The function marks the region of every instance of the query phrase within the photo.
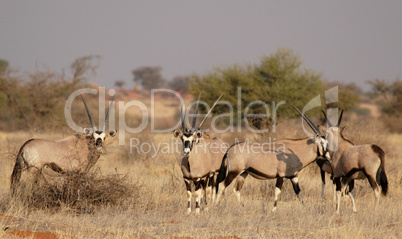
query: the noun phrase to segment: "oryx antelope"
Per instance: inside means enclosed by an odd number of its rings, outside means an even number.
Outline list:
[[[336,212],[339,213],[340,209],[340,204],[341,192],[344,192],[346,186],[350,181],[359,177],[359,173],[363,173],[368,180],[375,194],[375,208],[378,205],[380,192],[378,187],[381,186],[383,195],[387,195],[388,185],[387,177],[384,169],[385,159],[385,152],[378,146],[373,144],[357,145],[353,145],[349,140],[345,139],[342,133],[344,128],[340,129],[339,126],[342,119],[343,111],[342,111],[336,126],[329,125],[329,127],[326,131],[326,138],[327,142],[325,151],[329,154],[325,154],[330,164],[332,171],[334,181],[336,185],[336,196],[337,200],[336,207]],[[351,199],[354,213],[357,211],[355,204],[354,198],[349,188],[348,194]],[[302,117],[311,125],[311,121],[307,116]]]
[[[293,188],[300,201],[303,202],[300,196],[301,192],[298,181],[298,172],[311,163],[315,161],[317,157],[324,154],[325,140],[319,132],[315,137],[300,139],[294,139],[278,140],[271,144],[262,146],[257,152],[247,147],[246,143],[240,143],[232,145],[228,150],[225,155],[221,170],[218,178],[218,193],[216,201],[217,204],[226,187],[228,187],[236,177],[237,181],[233,189],[239,203],[241,204],[240,195],[240,191],[244,183],[245,178],[250,175],[257,179],[265,180],[266,179],[277,179],[276,183],[274,205],[272,211],[275,211],[277,207],[277,202],[280,195],[284,178],[289,178],[292,182]]]
[[[191,186],[192,181],[195,185],[196,213],[200,213],[200,206],[202,195],[206,196],[205,187],[206,189],[208,182],[213,189],[215,187],[216,177],[218,173],[224,153],[225,153],[227,148],[220,139],[210,137],[202,132],[200,128],[210,113],[222,96],[222,94],[216,101],[196,128],[195,126],[199,103],[199,97],[197,103],[195,115],[190,129],[186,128],[184,120],[183,108],[181,108],[181,116],[182,132],[175,130],[173,133],[175,137],[181,139],[183,147],[183,154],[181,158],[181,168],[187,191],[188,203],[187,214],[191,213],[191,199],[192,195]],[[209,189],[208,193],[212,191],[212,201],[215,197],[215,190]]]
[[[332,169],[329,161],[323,156],[321,156],[317,158],[316,162],[317,164],[320,168],[320,173],[322,182],[321,199],[322,200],[324,200],[325,181],[325,173],[329,174],[332,182],[333,192],[333,199],[335,203],[336,201],[336,187],[332,174]],[[354,197],[354,180],[362,180],[366,178],[363,172],[359,171],[355,176],[354,174],[354,179],[351,179],[348,184],[348,188],[345,189],[350,192]],[[318,130],[325,136],[326,136],[326,128],[324,125],[320,124],[321,125],[317,125]],[[326,115],[324,111],[322,111],[325,117],[327,119]]]
[[[20,180],[22,172],[35,167],[40,173],[44,167],[49,168],[56,172],[64,174],[70,172],[81,172],[85,173],[97,162],[103,151],[104,143],[106,136],[115,136],[117,131],[111,131],[107,134],[105,130],[113,100],[110,102],[109,109],[105,118],[104,124],[100,130],[97,129],[86,104],[83,97],[81,97],[85,107],[93,130],[85,129],[83,133],[78,133],[59,140],[31,139],[25,142],[20,149],[17,155],[15,165],[11,177],[11,184],[10,186],[12,194],[14,194],[16,187]]]

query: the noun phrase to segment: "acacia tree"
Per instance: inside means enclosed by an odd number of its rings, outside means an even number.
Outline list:
[[[388,82],[382,79],[377,79],[368,82],[372,87],[374,94],[381,97],[383,100],[381,103],[383,112],[390,115],[394,115],[401,116],[402,114],[402,81],[397,77],[396,80],[392,82]]]
[[[165,84],[166,80],[163,78],[161,74],[162,68],[158,66],[142,66],[144,67],[139,67],[132,71],[134,78],[133,77],[134,82],[139,83],[143,88],[148,90],[153,89],[157,89],[161,87]]]
[[[292,104],[301,107],[320,93],[324,87],[321,75],[315,71],[302,68],[302,60],[290,50],[280,49],[277,52],[269,56],[262,57],[260,63],[246,66],[236,65],[224,68],[218,68],[203,75],[193,75],[190,85],[190,93],[197,95],[202,92],[202,98],[211,103],[217,99],[221,93],[224,93],[224,100],[229,102],[233,107],[235,118],[239,115],[244,115],[245,107],[254,101],[264,101],[272,112],[272,108],[277,106],[278,102],[285,101],[287,102],[276,109],[277,117],[292,117],[297,116],[297,112],[292,108]],[[246,113],[265,114],[266,110],[262,104],[256,104]],[[237,112],[238,96],[238,87],[241,87],[241,108],[242,112]],[[218,105],[213,112],[223,112],[227,111],[227,107]]]
[[[327,107],[337,107],[344,110],[348,111],[348,110],[352,109],[359,100],[359,95],[361,95],[362,91],[355,83],[351,83],[347,84],[339,82],[330,82],[326,84],[326,88],[328,89],[333,87],[338,86],[338,102],[336,102],[330,105],[331,106],[327,105]]]

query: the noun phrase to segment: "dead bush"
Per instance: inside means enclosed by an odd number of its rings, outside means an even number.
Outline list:
[[[110,175],[102,175],[99,170],[94,170],[87,173],[70,173],[66,175],[55,177],[50,177],[45,174],[32,172],[29,174],[34,174],[31,180],[26,180],[20,183],[14,196],[13,200],[18,200],[18,203],[29,208],[40,209],[48,209],[53,210],[70,209],[79,213],[91,213],[97,206],[124,206],[126,201],[130,200],[130,205],[136,205],[132,201],[133,196],[138,192],[139,187],[129,182],[127,175],[116,174]]]

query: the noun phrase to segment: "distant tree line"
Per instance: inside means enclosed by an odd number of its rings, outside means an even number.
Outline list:
[[[190,78],[189,76],[177,76],[173,78],[173,79],[169,81],[164,78],[163,77],[161,72],[162,68],[158,66],[143,66],[139,67],[132,71],[133,77],[133,81],[144,89],[148,90],[155,89],[164,88],[168,88],[186,95],[188,91],[188,87]]]
[[[336,105],[330,107],[337,107],[347,110],[353,109],[362,92],[355,84],[345,84],[337,82],[328,83],[318,71],[304,68],[300,57],[289,49],[280,49],[269,56],[263,56],[258,63],[245,65],[235,64],[231,66],[216,68],[203,74],[177,76],[167,81],[162,75],[162,68],[158,66],[143,66],[132,70],[133,81],[143,89],[169,88],[183,94],[190,93],[196,96],[202,92],[202,99],[211,105],[221,93],[225,94],[222,99],[230,103],[233,107],[234,116],[247,114],[266,114],[266,107],[268,107],[271,121],[275,110],[277,118],[291,118],[297,116],[292,104],[300,108],[304,107],[306,103],[318,95],[322,96],[321,102],[324,103],[324,91],[334,86],[339,86],[339,99]],[[88,81],[97,71],[99,56],[87,56],[78,59],[71,64],[72,77],[62,73],[57,73],[46,71],[39,71],[32,73],[24,74],[12,69],[7,61],[0,59],[0,109],[2,113],[0,117],[0,130],[14,129],[38,129],[46,127],[55,122],[51,127],[60,127],[60,122],[65,125],[63,112],[65,101],[70,94],[77,89],[85,87]],[[402,111],[402,84],[399,79],[391,84],[381,80],[375,80],[370,82],[373,88],[374,95],[382,95],[382,108],[385,113],[392,115],[400,115]],[[241,112],[237,112],[238,91],[241,87]],[[228,108],[224,105],[218,105],[213,112],[227,112]],[[125,81],[115,81],[115,86],[120,88],[124,87]],[[255,101],[259,102],[249,107],[248,112],[244,111],[246,106]],[[319,108],[309,113],[319,114]],[[201,106],[201,112],[207,110]]]
[[[45,70],[26,74],[22,74],[18,71],[11,68],[6,60],[0,61],[0,130],[23,130],[27,129],[32,131],[41,130],[52,130],[65,128],[64,109],[65,103],[70,94],[76,90],[85,87],[88,78],[96,72],[97,64],[93,62],[98,59],[98,56],[86,56],[76,60],[71,64],[72,76],[68,77],[63,73],[57,73]]]
[[[320,73],[314,70],[306,69],[302,66],[302,62],[299,56],[289,49],[279,49],[278,51],[268,56],[263,56],[258,64],[250,65],[235,65],[223,68],[217,68],[212,71],[202,75],[194,75],[190,84],[190,92],[195,95],[202,93],[202,98],[210,103],[216,100],[222,92],[224,95],[224,100],[229,101],[232,105],[236,105],[238,94],[238,87],[241,87],[241,96],[242,112],[237,112],[237,108],[234,108],[235,114],[245,115],[245,107],[252,102],[259,100],[265,102],[270,110],[270,117],[272,121],[274,108],[277,108],[276,113],[278,118],[289,118],[297,116],[297,112],[293,109],[292,105],[302,108],[312,99],[318,95],[324,96],[324,91],[333,85],[327,84]],[[350,85],[346,85],[337,83],[340,87],[339,92],[339,103],[330,107],[339,107],[347,110],[353,107],[359,97]],[[261,104],[257,104],[249,109],[248,114],[266,114],[266,108]],[[224,105],[215,107],[214,112],[222,112],[229,110]],[[317,115],[320,109],[317,109],[312,112]],[[287,102],[279,106],[278,105],[280,101]],[[325,101],[322,99],[323,106],[325,107]]]

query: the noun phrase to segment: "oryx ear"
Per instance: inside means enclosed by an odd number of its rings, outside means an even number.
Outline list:
[[[197,131],[196,135],[197,135],[198,138],[201,138],[203,135],[203,131]]]
[[[180,134],[180,131],[176,130],[173,131],[173,136],[176,138],[180,136],[181,132]]]
[[[112,130],[110,131],[109,132],[109,136],[112,137],[113,137],[117,134],[117,130]]]
[[[89,135],[92,133],[90,129],[86,128],[84,128],[83,131],[84,134]]]

